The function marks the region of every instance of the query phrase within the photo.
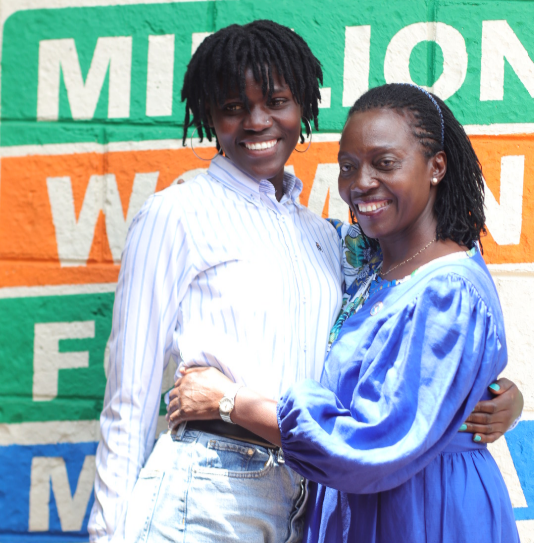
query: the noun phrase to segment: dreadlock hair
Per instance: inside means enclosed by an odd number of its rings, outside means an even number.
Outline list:
[[[195,125],[201,142],[204,135],[211,141],[213,130],[209,125],[206,113],[206,102],[213,102],[221,106],[231,90],[238,88],[241,101],[248,107],[248,102],[245,92],[245,71],[251,67],[256,82],[261,82],[263,94],[271,98],[273,91],[273,68],[283,78],[289,87],[295,100],[302,108],[303,116],[318,129],[318,103],[321,97],[319,87],[323,80],[321,64],[301,37],[289,28],[268,20],[258,20],[245,25],[234,24],[220,30],[206,38],[198,48],[188,65],[180,98],[187,103],[184,122],[183,143],[185,147],[188,127]],[[300,137],[301,143],[305,140],[301,129]],[[310,130],[306,125],[306,135],[310,136]],[[217,149],[221,149],[216,137]]]
[[[404,84],[388,84],[371,89],[360,97],[350,109],[348,117],[357,112],[388,108],[394,109],[401,113],[408,112],[414,135],[422,145],[426,157],[431,158],[441,151],[445,151],[447,158],[447,168],[445,176],[437,186],[437,194],[433,210],[437,219],[436,236],[440,240],[450,239],[461,245],[472,248],[475,242],[480,242],[481,233],[486,234],[484,207],[484,185],[481,166],[469,139],[462,126],[456,119],[451,111],[440,98],[414,85]],[[431,95],[437,104],[432,102]],[[441,114],[435,104],[441,109]]]

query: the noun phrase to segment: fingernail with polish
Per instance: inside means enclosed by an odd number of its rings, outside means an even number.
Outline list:
[[[480,442],[482,438],[480,437],[482,436],[476,435],[475,435],[473,439],[476,442]]]
[[[489,388],[495,391],[499,391],[500,390],[500,386],[496,383],[492,383],[490,386],[489,384]]]
[[[459,429],[460,432],[462,432],[467,430],[467,426],[466,424],[462,424],[460,428]]]

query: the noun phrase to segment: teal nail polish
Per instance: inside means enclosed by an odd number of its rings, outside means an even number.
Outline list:
[[[476,442],[480,442],[481,440],[481,436],[477,435],[475,435],[473,439]]]
[[[492,383],[490,386],[489,384],[489,388],[495,391],[499,391],[500,390],[500,386],[496,383]]]
[[[460,428],[459,429],[460,432],[462,432],[466,430],[467,430],[467,426],[466,424],[462,424]]]

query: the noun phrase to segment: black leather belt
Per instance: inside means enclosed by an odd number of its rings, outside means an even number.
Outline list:
[[[246,429],[238,425],[227,423],[221,420],[198,420],[194,421],[188,421],[185,429],[196,430],[221,436],[256,445],[270,449],[278,449],[278,447]]]

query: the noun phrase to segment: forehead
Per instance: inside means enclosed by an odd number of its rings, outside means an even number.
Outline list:
[[[340,142],[340,151],[352,151],[356,148],[363,150],[386,147],[403,147],[418,146],[419,142],[413,134],[412,119],[410,113],[389,108],[384,108],[352,113],[343,130]]]
[[[267,92],[269,89],[269,85],[266,67],[261,70],[258,69],[259,75],[259,82],[255,79],[252,67],[246,67],[244,74],[244,89],[246,94],[253,93],[261,93],[263,96],[263,79],[265,78],[267,85]],[[289,88],[283,77],[278,72],[275,67],[271,67],[273,84],[273,91],[284,90]],[[240,83],[236,75],[233,81],[230,82],[228,86],[227,96],[233,97],[239,95]]]

